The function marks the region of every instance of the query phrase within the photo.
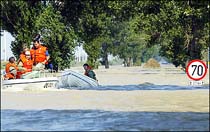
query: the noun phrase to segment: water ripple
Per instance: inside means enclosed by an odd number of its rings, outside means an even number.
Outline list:
[[[74,130],[83,131],[122,131],[126,130],[131,131],[155,131],[153,130],[164,131],[209,131],[209,113],[182,112],[115,112],[111,111],[91,110],[39,110],[1,110],[1,131],[38,131],[42,130],[55,131],[76,131]]]
[[[95,87],[67,87],[63,89],[69,89],[86,90],[117,90],[124,91],[141,90],[190,90],[205,89],[209,89],[209,85],[195,86],[186,86],[170,85],[155,85],[151,83],[143,83],[145,84],[133,85],[111,85]]]

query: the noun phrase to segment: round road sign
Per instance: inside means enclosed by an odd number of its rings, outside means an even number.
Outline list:
[[[193,60],[188,63],[186,71],[189,78],[196,81],[200,80],[205,77],[205,76],[207,72],[207,67],[205,63],[203,61],[199,60]]]

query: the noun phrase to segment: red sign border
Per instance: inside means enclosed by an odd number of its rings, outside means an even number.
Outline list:
[[[186,71],[189,78],[193,80],[198,81],[202,79],[206,76],[207,72],[207,67],[205,63],[201,60],[195,59],[196,60],[192,60],[188,63]],[[205,68],[205,72],[203,76],[199,78],[196,79],[196,78],[191,77],[188,71],[190,64],[194,62],[199,62],[203,64]]]

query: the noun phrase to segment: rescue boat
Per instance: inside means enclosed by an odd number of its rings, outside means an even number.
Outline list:
[[[29,89],[27,88],[34,89],[39,89],[43,88],[46,89],[53,88],[57,88],[58,81],[59,81],[57,77],[54,74],[50,73],[45,72],[47,71],[42,72],[44,71],[37,73],[39,74],[38,77],[37,77],[30,79],[15,79],[7,80],[3,80],[3,77],[2,80],[1,85],[2,83],[1,89]]]
[[[71,88],[72,87],[87,87],[87,88],[91,87],[95,87],[99,86],[99,85],[98,81],[91,78],[85,75],[75,71],[71,70],[66,70],[68,71],[64,71],[60,77],[59,80],[59,87]]]
[[[58,88],[63,88],[70,89],[73,87],[84,87],[88,88],[91,87],[95,87],[99,86],[99,85],[98,81],[91,78],[78,72],[72,70],[68,70],[62,72],[61,76],[56,76],[55,74],[43,72],[39,72],[39,76],[37,76],[31,79],[18,79],[6,80],[2,80],[2,85],[1,89],[42,89],[46,89],[53,88],[57,89]]]

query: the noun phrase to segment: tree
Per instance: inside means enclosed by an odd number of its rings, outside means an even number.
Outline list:
[[[56,65],[63,69],[70,66],[70,61],[74,58],[73,51],[76,44],[77,39],[75,34],[72,28],[69,24],[65,25],[63,19],[59,12],[52,7],[50,2],[44,1],[2,1],[1,6],[3,10],[1,15],[1,19],[3,20],[1,24],[2,28],[10,32],[15,39],[15,41],[11,43],[12,50],[14,55],[18,58],[20,53],[22,49],[22,44],[27,43],[29,47],[35,34],[40,33],[43,38],[43,43],[47,46],[51,56],[51,61]]]
[[[74,56],[74,49],[76,45],[76,41],[77,39],[72,27],[69,25],[64,25],[62,17],[59,11],[55,11],[53,7],[49,4],[38,17],[37,16],[35,27],[36,25],[36,30],[42,34],[44,44],[47,46],[50,53],[50,55],[54,64],[58,65],[59,68],[63,69],[67,67],[70,67],[70,62],[73,60]]]
[[[3,30],[6,30],[12,34],[12,35],[15,39],[16,40],[12,42],[11,47],[13,54],[18,58],[20,53],[22,50],[22,44],[25,43],[29,46],[32,39],[32,37],[35,32],[33,29],[34,29],[35,25],[35,21],[34,21],[41,11],[42,7],[42,6],[40,1],[37,2],[33,1],[1,1],[1,10],[2,8],[1,17],[1,25]],[[30,8],[32,7],[37,7],[35,8]]]
[[[120,58],[124,60],[124,66],[141,65],[141,61],[143,57],[143,53],[145,53],[146,47],[147,42],[148,44],[149,35],[145,34],[142,30],[137,30],[137,25],[136,23],[138,19],[138,17],[136,17],[127,22],[124,22],[115,27],[118,32],[116,35],[115,40],[116,40],[114,49],[113,54],[115,55],[119,55]]]
[[[182,65],[180,66],[185,67],[185,63],[189,60],[196,59],[202,59],[201,53],[202,49],[206,49],[209,38],[206,34],[206,30],[208,26],[209,20],[209,5],[207,1],[193,1],[190,0],[186,1],[162,1],[157,4],[156,1],[150,1],[144,5],[144,9],[155,9],[155,12],[143,13],[142,17],[144,20],[148,20],[148,24],[139,23],[140,27],[142,27],[147,33],[151,35],[150,43],[147,43],[151,45],[157,44],[161,44],[161,55],[169,58],[174,65],[177,66]],[[140,1],[138,5],[143,5]]]
[[[1,17],[3,21],[1,24],[3,28],[12,33],[16,40],[12,45],[13,47],[13,51],[18,54],[19,46],[22,41],[29,43],[32,36],[35,32],[39,31],[43,34],[45,43],[48,44],[52,43],[52,45],[48,45],[50,50],[58,49],[51,52],[53,58],[55,58],[55,63],[59,63],[60,66],[69,66],[68,63],[73,55],[72,49],[76,44],[71,42],[84,42],[84,48],[88,54],[88,61],[92,67],[98,68],[98,60],[101,56],[105,63],[105,67],[108,68],[108,55],[111,54],[117,55],[124,59],[128,65],[132,64],[137,65],[139,60],[144,61],[150,56],[158,56],[157,51],[160,50],[160,55],[166,57],[176,66],[182,65],[184,68],[187,61],[193,59],[202,59],[205,55],[208,48],[209,36],[209,1],[193,1],[191,0],[185,1],[122,1],[118,0],[114,1],[98,0],[82,1],[84,0],[72,1],[63,0],[49,1],[36,1],[4,1],[0,3],[3,10]],[[46,8],[55,13],[53,14],[45,10]],[[61,52],[65,51],[65,55],[61,57]],[[51,10],[47,7],[52,4]],[[49,38],[49,34],[53,37],[54,38]],[[16,10],[11,10],[15,8]]]
[[[74,29],[76,29],[76,33],[80,36],[81,41],[85,41],[84,48],[88,55],[88,61],[92,66],[97,68],[98,60],[99,59],[95,56],[102,57],[105,62],[105,67],[108,68],[108,54],[112,52],[114,39],[111,35],[113,34],[112,29],[112,28],[118,24],[118,22],[122,22],[124,20],[129,18],[130,16],[126,14],[127,13],[133,13],[129,10],[133,8],[130,6],[126,6],[133,2],[129,1],[111,1],[101,0],[103,1],[96,0],[84,1],[78,0],[80,1],[61,1],[54,3],[54,6],[60,10],[61,10],[62,14],[67,22],[73,25]],[[99,52],[101,48],[102,52]],[[125,12],[126,9],[126,13]]]

